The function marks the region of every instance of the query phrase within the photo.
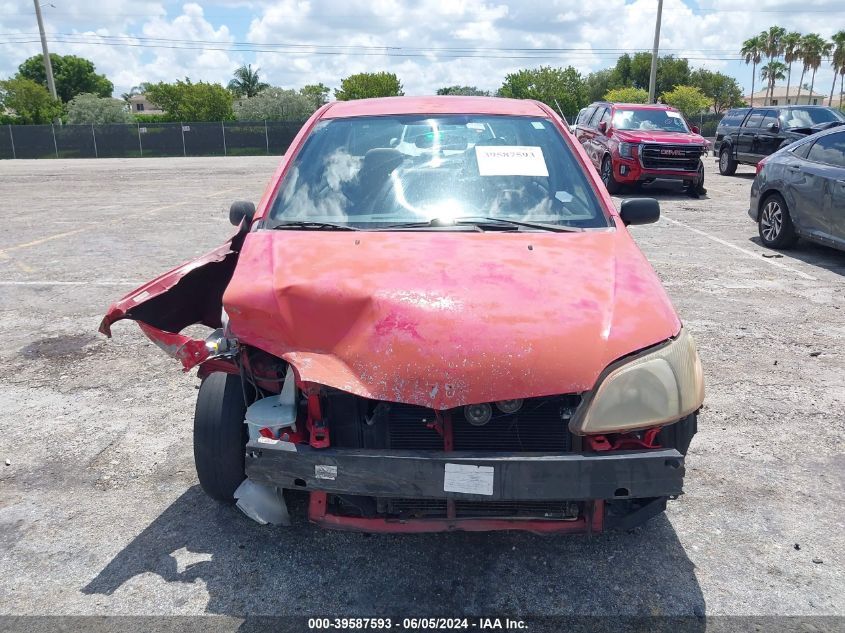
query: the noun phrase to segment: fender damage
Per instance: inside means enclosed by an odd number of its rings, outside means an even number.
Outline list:
[[[223,294],[232,277],[245,234],[239,230],[224,243],[211,251],[172,270],[135,289],[110,306],[99,326],[99,331],[110,338],[112,324],[123,319],[135,320],[146,336],[170,356],[180,361],[186,372],[208,359],[210,354],[205,341],[181,334],[181,330],[193,324],[201,324],[214,329],[222,327],[221,312]]]

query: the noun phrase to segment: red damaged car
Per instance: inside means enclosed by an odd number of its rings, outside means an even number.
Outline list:
[[[633,526],[664,510],[667,500],[682,493],[685,457],[703,398],[702,368],[692,338],[681,324],[656,276],[625,227],[658,220],[659,208],[654,199],[625,200],[618,213],[588,158],[560,118],[542,103],[495,98],[429,97],[332,102],[315,113],[298,134],[258,205],[234,203],[229,216],[239,230],[225,245],[131,292],[110,308],[100,328],[106,335],[118,319],[135,319],[148,337],[202,378],[194,422],[194,453],[199,481],[210,497],[232,502],[261,523],[289,522],[282,489],[309,491],[311,520],[327,527],[373,531],[417,531],[523,529],[539,532],[592,532]],[[215,330],[203,341],[179,331],[198,322]]]
[[[659,179],[681,181],[689,193],[695,196],[706,193],[704,186],[704,166],[702,159],[708,148],[708,142],[700,135],[697,127],[690,128],[681,113],[673,107],[660,104],[629,104],[598,102],[580,111],[576,125],[576,134],[592,163],[597,168],[608,191],[612,194],[618,193],[624,185],[647,184]]]

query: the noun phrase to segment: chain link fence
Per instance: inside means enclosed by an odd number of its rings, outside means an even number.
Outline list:
[[[198,156],[280,155],[285,152],[302,125],[303,121],[262,121],[256,122],[228,121],[222,122],[114,124],[94,125],[12,125],[0,126],[0,159],[79,158],[96,158]]]
[[[176,156],[212,156],[279,155],[284,154],[301,126],[303,121],[229,121],[221,122],[113,124],[97,125],[0,125],[0,159],[161,157]],[[703,136],[712,137],[722,114],[707,113],[693,119],[689,122],[700,127]]]

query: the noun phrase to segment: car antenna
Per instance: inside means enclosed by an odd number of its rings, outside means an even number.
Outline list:
[[[556,98],[554,98],[554,101],[557,108],[562,118],[567,122],[567,126],[569,125],[563,112]]]

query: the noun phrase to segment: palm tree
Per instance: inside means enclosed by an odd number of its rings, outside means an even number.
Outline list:
[[[756,36],[748,39],[743,42],[740,54],[744,56],[746,64],[752,63],[751,107],[754,105],[754,91],[756,75],[756,65],[761,62],[765,44],[760,36]]]
[[[791,80],[791,70],[793,62],[801,60],[801,50],[800,46],[802,37],[800,33],[796,32],[789,32],[782,39],[784,62],[788,65],[787,76],[786,99],[786,103],[789,104],[789,95]]]
[[[821,65],[823,58],[830,56],[832,49],[832,44],[817,34],[812,33],[803,37],[802,42],[803,58],[802,81],[805,71],[812,69],[812,77],[809,90],[811,99],[813,94],[815,74],[818,69]]]
[[[238,96],[253,97],[263,90],[269,87],[269,84],[260,81],[258,68],[253,71],[251,65],[242,65],[233,72],[234,79],[229,82],[228,89]]]
[[[785,79],[786,65],[779,61],[771,61],[761,68],[761,79],[768,80],[767,95],[772,95],[769,97],[769,105],[771,105],[771,99],[773,98],[773,94],[776,81]]]
[[[130,88],[129,92],[121,94],[121,98],[128,104],[132,97],[137,95],[142,94],[141,86],[134,86]]]
[[[845,29],[836,33],[832,36],[832,40],[835,47],[831,59],[834,72],[833,80],[828,104],[833,107],[833,97],[837,76],[840,75],[840,78],[845,75]],[[842,91],[841,87],[843,82],[840,80],[840,99],[839,108],[843,107],[841,95]]]
[[[766,31],[761,32],[759,37],[763,43],[763,51],[768,58],[770,63],[772,62],[783,53],[783,49],[782,38],[787,34],[786,29],[776,26],[772,26]],[[770,89],[773,93],[774,84],[770,82],[769,87],[767,90],[766,99],[771,101]]]

